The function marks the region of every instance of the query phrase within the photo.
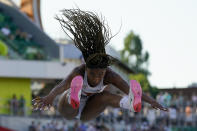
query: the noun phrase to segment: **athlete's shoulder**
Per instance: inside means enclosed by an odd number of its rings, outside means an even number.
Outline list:
[[[85,71],[85,64],[82,64],[78,66],[73,69],[73,73],[79,75],[83,75]]]
[[[106,71],[106,75],[111,75],[115,73],[113,70],[114,69],[112,69],[108,67],[107,67]]]
[[[117,75],[118,74],[114,72],[116,71],[114,71],[110,68],[109,67],[106,69],[106,73],[104,78],[104,82],[108,84],[111,84],[114,79],[115,79]]]

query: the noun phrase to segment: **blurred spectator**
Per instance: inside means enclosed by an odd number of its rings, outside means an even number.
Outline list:
[[[103,122],[99,123],[95,123],[97,124],[96,127],[97,131],[109,131],[109,130]]]
[[[186,106],[185,110],[186,116],[190,116],[192,112],[191,108],[188,104],[188,106]]]
[[[184,99],[181,91],[178,98],[178,102],[179,106],[184,106]]]
[[[136,123],[133,123],[131,127],[131,131],[137,131],[137,127]]]
[[[171,106],[169,109],[169,116],[171,123],[175,123],[177,119],[177,114],[175,106]]]
[[[55,126],[54,121],[51,121],[50,125],[49,126],[50,131],[54,131],[55,130]]]
[[[47,123],[46,127],[45,125],[45,131],[51,131],[50,127],[50,123]]]
[[[36,127],[36,131],[44,131],[42,129],[41,122],[38,122],[37,126]]]
[[[22,94],[19,100],[19,115],[23,115],[21,116],[25,115],[25,107],[26,103],[23,95]]]
[[[131,129],[131,124],[126,124],[125,126],[125,130],[128,131],[132,130]]]
[[[87,130],[87,126],[82,122],[79,127],[79,131],[86,131]]]
[[[166,107],[169,107],[170,105],[171,99],[171,95],[170,94],[166,92],[164,95],[164,103]]]
[[[186,106],[185,111],[186,116],[186,120],[187,124],[191,124],[192,120],[192,110],[191,106],[187,105],[189,106]]]
[[[65,121],[63,121],[62,126],[62,131],[68,131],[68,126],[67,126]]]
[[[162,93],[158,93],[156,97],[156,99],[159,103],[163,104],[162,101],[163,103],[162,97]]]
[[[35,122],[33,120],[31,124],[29,127],[29,131],[36,131],[36,129]]]
[[[197,105],[197,97],[196,93],[193,93],[192,97],[192,101],[195,106]]]
[[[54,128],[56,129],[53,131],[61,131],[61,127],[57,121],[56,122]]]
[[[15,37],[15,39],[19,39],[18,40],[22,38],[21,36],[21,32],[22,33],[20,29],[16,29],[14,33]]]
[[[12,116],[13,115],[17,115],[18,113],[18,101],[15,94],[13,94],[13,96],[10,102],[10,107]]]
[[[96,129],[93,123],[92,122],[89,124],[89,128],[88,126],[87,131],[96,131]]]
[[[31,35],[26,32],[21,32],[21,38],[25,40],[27,42],[28,42],[32,39],[32,35]]]
[[[151,126],[152,125],[153,125],[155,121],[156,117],[155,110],[154,109],[150,107],[148,111],[147,118]]]
[[[157,99],[159,102],[167,105],[170,105],[169,110],[169,112],[166,112],[158,110],[153,109],[149,104],[145,104],[143,103],[142,107],[142,111],[138,113],[133,113],[118,108],[114,109],[109,108],[107,110],[94,120],[92,120],[90,124],[84,123],[79,124],[79,121],[69,121],[68,125],[66,125],[66,123],[61,124],[61,128],[56,129],[57,125],[52,122],[47,124],[45,130],[43,131],[53,131],[61,129],[63,131],[103,131],[107,130],[116,131],[178,131],[185,130],[190,131],[192,127],[194,129],[192,130],[197,130],[193,125],[197,126],[197,111],[196,106],[191,105],[191,101],[193,104],[196,100],[194,92],[193,94],[189,96],[181,93],[179,95],[175,94],[171,94],[163,92],[158,94]],[[50,129],[47,127],[54,127],[49,130],[46,129]],[[185,106],[186,103],[189,103],[188,106]],[[58,115],[55,117],[58,118]]]
[[[75,121],[73,129],[73,131],[80,131],[79,126],[79,122],[77,121]]]
[[[4,34],[2,35],[9,36],[11,32],[8,26],[6,24],[6,26],[1,28],[1,32]]]
[[[149,127],[148,122],[143,122],[141,125],[141,130],[144,131],[149,129]]]

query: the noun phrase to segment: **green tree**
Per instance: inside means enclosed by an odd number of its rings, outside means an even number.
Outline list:
[[[142,42],[139,36],[133,33],[135,32],[131,31],[125,39],[124,42],[124,48],[125,49],[121,50],[121,57],[123,61],[124,62],[130,66],[130,67],[136,71],[136,73],[142,73],[146,75],[148,75],[150,74],[147,68],[148,67],[149,53],[146,51],[144,54],[142,51],[143,49]]]
[[[134,79],[140,82],[142,88],[144,92],[150,92],[153,97],[155,97],[158,92],[158,89],[155,87],[151,87],[151,85],[148,79],[148,77],[150,74],[149,70],[148,69],[149,58],[149,54],[146,50],[146,52],[143,52],[143,45],[141,40],[139,36],[137,35],[132,31],[131,31],[125,39],[124,42],[124,47],[122,51],[121,49],[121,57],[123,62],[125,63],[136,72],[135,74],[131,74],[129,77],[130,79]]]

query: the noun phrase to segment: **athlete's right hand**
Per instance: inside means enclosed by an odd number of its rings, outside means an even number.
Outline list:
[[[53,101],[52,98],[48,97],[50,96],[40,97],[39,96],[37,97],[36,98],[32,100],[33,108],[35,110],[46,110],[50,109],[51,106]]]

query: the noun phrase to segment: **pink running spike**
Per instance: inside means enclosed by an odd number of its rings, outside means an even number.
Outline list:
[[[132,104],[133,102],[133,108],[135,112],[140,112],[141,108],[141,102],[142,90],[140,84],[135,80],[131,80],[130,83],[130,87],[133,94],[133,99],[134,97]]]
[[[72,79],[71,86],[70,99],[71,105],[74,109],[78,109],[80,104],[81,88],[82,90],[83,84],[83,77],[79,75],[80,76],[77,76]]]

